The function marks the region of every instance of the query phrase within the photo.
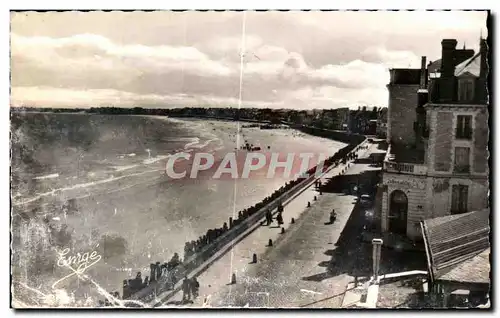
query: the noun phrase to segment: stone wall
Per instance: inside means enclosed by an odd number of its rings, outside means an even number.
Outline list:
[[[445,176],[450,177],[453,175],[454,161],[454,147],[469,147],[471,152],[470,163],[471,161],[471,168],[470,175],[486,177],[489,173],[488,164],[489,153],[488,148],[489,135],[488,114],[486,107],[477,106],[465,107],[455,107],[432,107],[427,110],[428,114],[430,129],[430,134],[427,142],[428,146],[426,155],[427,159],[429,176]],[[473,117],[472,124],[472,139],[459,139],[455,138],[457,117],[461,115],[470,115]]]
[[[417,90],[419,89],[419,85],[388,85],[389,91],[388,123],[387,134],[391,142],[409,145],[414,143],[415,139],[413,128],[413,124],[416,120],[416,109],[418,102]]]
[[[475,126],[473,138],[474,138],[473,160],[474,162],[473,168],[473,172],[480,173],[488,173],[488,159],[489,155],[488,148],[489,134],[488,117],[488,113],[486,108],[485,108],[478,112],[475,118]]]
[[[386,232],[389,231],[389,221],[390,197],[392,192],[396,190],[400,190],[404,192],[408,199],[407,236],[413,239],[417,239],[421,237],[419,222],[424,219],[432,218],[450,215],[451,211],[451,200],[452,186],[460,184],[469,186],[468,203],[468,211],[474,211],[487,208],[489,204],[488,196],[489,184],[487,178],[477,178],[473,179],[454,177],[422,177],[410,175],[387,173],[386,171],[383,175],[384,192],[382,201],[381,222],[382,231]]]
[[[421,235],[420,232],[419,222],[423,219],[427,217],[427,208],[426,204],[427,200],[427,178],[419,176],[402,174],[390,173],[385,172],[383,175],[383,185],[385,185],[382,203],[382,231],[389,231],[389,215],[391,194],[396,190],[401,190],[406,194],[408,201],[407,226],[407,235],[411,238],[417,238]]]
[[[483,209],[488,207],[488,189],[489,187],[487,178],[470,179],[466,178],[433,178],[433,194],[431,198],[432,206],[432,213],[431,217],[437,217],[450,215],[451,211],[451,206],[452,186],[459,184],[466,185],[469,187],[468,200],[468,211],[474,211]]]
[[[435,133],[433,137],[434,142],[433,144],[435,157],[434,160],[434,170],[439,171],[449,171],[451,167],[451,155],[452,147],[453,125],[453,113],[449,112],[438,112],[437,117],[436,126],[432,128],[434,129]]]

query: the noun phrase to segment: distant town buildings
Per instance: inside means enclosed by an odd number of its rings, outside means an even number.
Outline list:
[[[346,108],[339,108],[335,109],[335,116],[333,120],[333,126],[335,130],[340,130],[344,131],[347,130],[348,125],[349,112],[349,108],[345,107]]]
[[[479,52],[475,54],[473,50],[456,49],[457,40],[445,39],[442,43],[442,59],[426,67],[426,60],[423,56],[421,69],[393,69],[390,73],[387,137],[389,146],[383,167],[383,174],[381,192],[381,231],[407,236],[412,239],[421,239],[420,221],[427,219],[479,210],[488,208],[488,115],[487,72],[488,74],[486,40],[481,39]]]
[[[378,116],[376,124],[376,133],[377,137],[385,139],[387,136],[387,129],[388,125],[387,124],[388,112],[388,108],[385,107],[378,111]]]

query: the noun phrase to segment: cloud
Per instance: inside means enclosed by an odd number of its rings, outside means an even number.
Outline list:
[[[265,44],[256,36],[250,37],[249,43],[253,43],[249,48],[245,47],[242,66],[239,61],[225,59],[215,60],[195,47],[170,46],[120,45],[100,35],[82,34],[66,38],[26,37],[13,34],[11,38],[12,48],[12,84],[13,88],[12,99],[14,104],[36,103],[49,105],[51,97],[58,104],[111,104],[124,107],[141,103],[163,105],[215,102],[219,104],[229,102],[238,103],[240,67],[243,67],[243,97],[245,101],[259,105],[271,104],[278,105],[283,101],[278,99],[304,87],[329,85],[341,88],[358,88],[380,86],[386,75],[381,66],[361,61],[355,61],[342,65],[326,65],[317,69],[312,68],[300,53],[288,51],[284,48]],[[234,47],[228,43],[236,43],[232,37],[225,41],[221,38],[217,43],[227,43],[220,50],[234,51]],[[181,99],[182,93],[198,97],[193,99]],[[294,100],[291,106],[308,102]],[[74,95],[75,103],[71,101],[70,95]]]
[[[480,29],[485,26],[485,12],[247,12],[245,34],[242,38],[243,13],[189,12],[182,13],[164,12],[105,12],[68,13],[13,13],[11,21],[11,69],[12,101],[27,99],[19,94],[22,87],[29,96],[41,96],[41,89],[63,96],[74,93],[82,103],[87,98],[87,105],[95,103],[92,97],[113,102],[118,106],[145,101],[160,105],[197,103],[201,100],[237,103],[240,95],[240,72],[243,76],[241,94],[244,102],[266,105],[309,108],[313,105],[323,105],[328,108],[343,104],[364,103],[385,106],[388,99],[383,100],[388,80],[388,68],[401,67],[420,67],[420,55],[426,55],[430,61],[439,58],[441,38],[449,37],[475,45]],[[50,104],[50,94],[45,94],[46,105]],[[315,94],[311,94],[296,94],[311,91]]]
[[[13,58],[20,56],[34,60],[42,66],[63,69],[70,67],[93,68],[115,71],[114,67],[118,67],[117,71],[122,71],[126,68],[131,69],[139,69],[147,71],[153,71],[159,68],[165,68],[187,72],[194,72],[201,75],[225,76],[230,74],[231,70],[221,64],[211,60],[204,54],[195,48],[191,47],[158,46],[152,47],[137,44],[131,45],[118,45],[99,35],[87,34],[81,34],[66,38],[30,37],[24,37],[13,34],[11,38]]]
[[[406,50],[392,50],[390,51],[383,47],[370,47],[365,49],[362,53],[362,59],[367,62],[380,64],[388,68],[406,68],[413,67],[417,68],[420,67],[420,63],[421,57],[410,51]]]

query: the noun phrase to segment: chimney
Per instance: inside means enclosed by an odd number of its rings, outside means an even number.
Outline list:
[[[456,48],[457,42],[455,39],[442,39],[442,46],[441,77],[453,77],[455,65],[454,60],[454,52]]]
[[[441,77],[439,80],[439,100],[442,102],[450,102],[454,100],[455,90],[455,80],[454,76],[455,64],[455,51],[457,43],[456,39],[443,39],[442,42],[442,49],[441,72]]]
[[[427,78],[426,59],[426,57],[422,55],[421,60],[420,79],[420,87],[421,89],[425,89],[427,85],[426,86]]]

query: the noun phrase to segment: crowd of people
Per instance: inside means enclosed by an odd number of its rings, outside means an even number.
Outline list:
[[[199,287],[200,287],[199,283],[196,278],[197,277],[194,277],[190,279],[186,276],[185,276],[182,284],[183,296],[183,302],[190,301],[191,301],[191,296],[193,300],[197,298],[199,294]]]
[[[228,222],[224,222],[220,228],[210,229],[196,240],[186,242],[184,248],[184,262],[189,263],[200,256],[207,259],[217,252],[217,250],[207,248],[224,234],[236,227],[248,218],[258,212],[269,203],[274,201],[305,179],[303,176],[289,182],[258,203],[251,207],[238,212],[238,217],[234,219],[230,217]],[[137,275],[135,279],[124,280],[123,293],[123,299],[126,299],[151,283],[158,280],[165,275],[169,277],[167,289],[172,288],[177,282],[177,276],[183,273],[177,270],[177,266],[183,263],[178,254],[176,252],[171,260],[161,265],[159,261],[154,264],[150,264],[151,275],[142,280],[140,271]],[[357,154],[349,153],[355,149],[362,149],[367,146],[359,146],[354,142],[339,150],[332,156],[325,160],[324,168],[328,167],[332,165],[337,165],[357,158]],[[278,213],[276,217],[278,225],[283,224],[283,206],[281,202],[278,203]],[[271,211],[268,209],[265,213],[267,225],[271,224],[273,219]],[[308,176],[316,173],[316,166],[307,171]],[[192,292],[184,294],[194,295]]]

